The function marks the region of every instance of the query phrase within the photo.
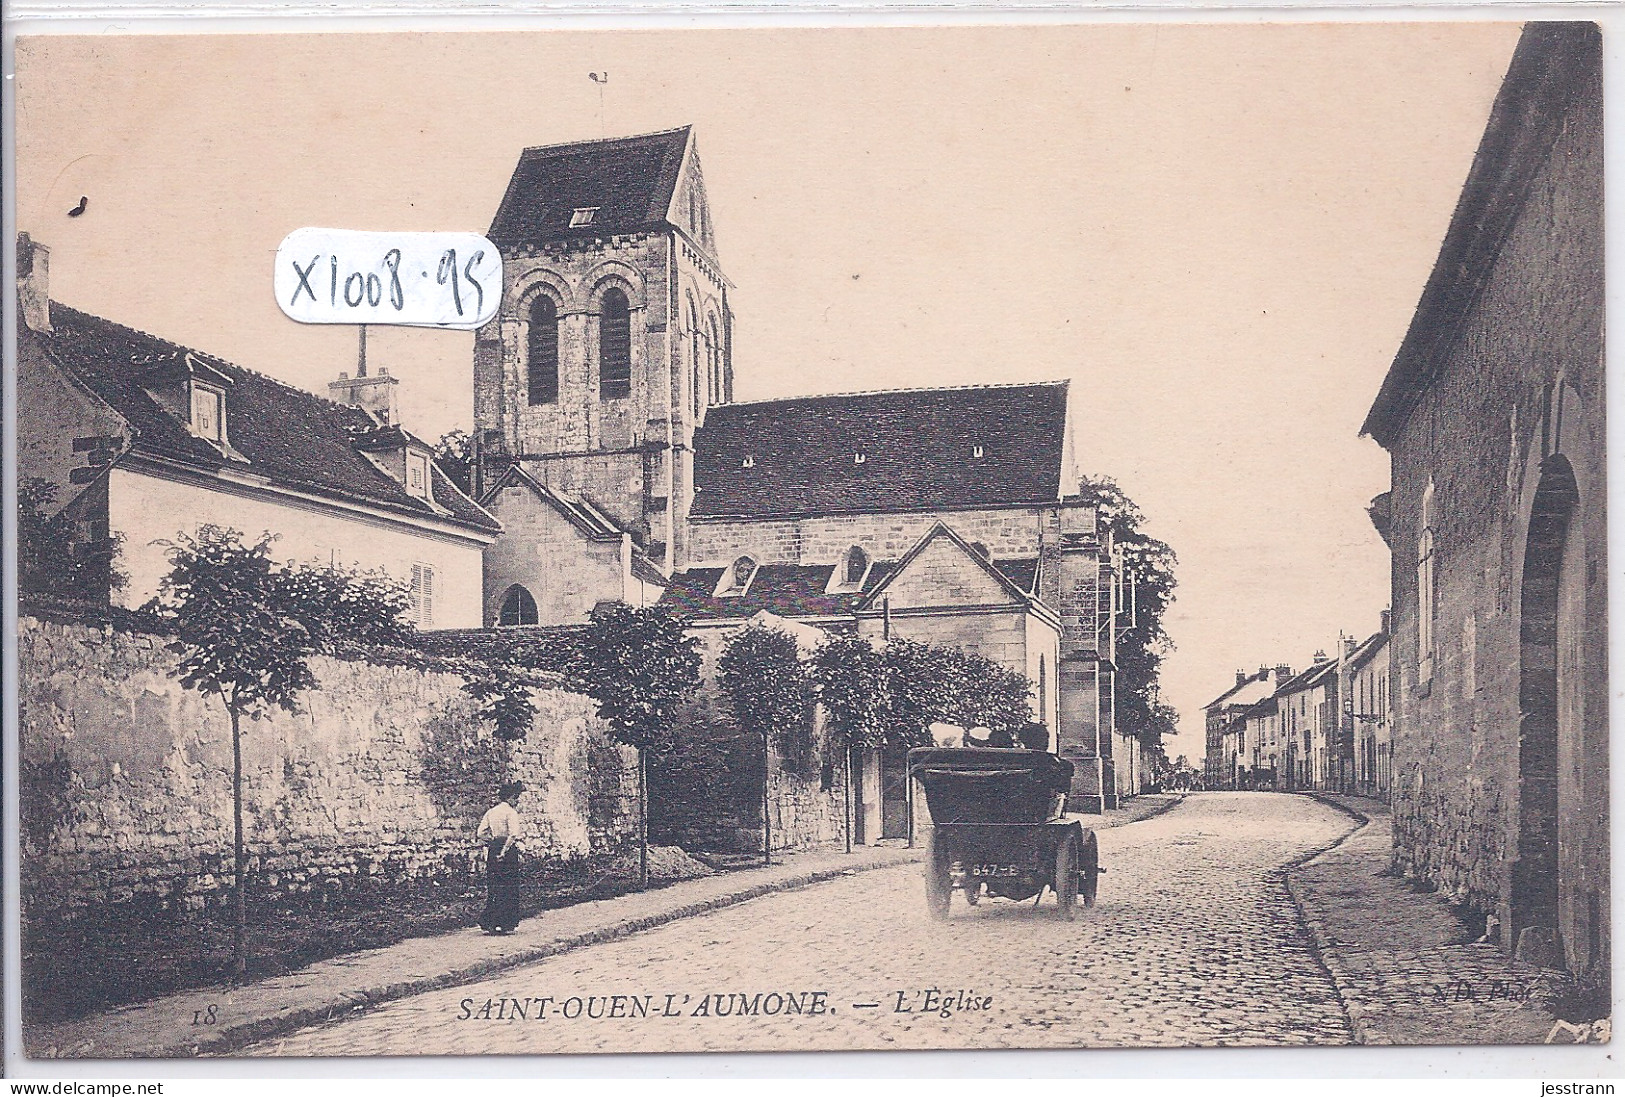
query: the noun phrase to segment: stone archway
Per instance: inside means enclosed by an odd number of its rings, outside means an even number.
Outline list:
[[[1578,490],[1569,460],[1554,452],[1543,460],[1529,525],[1521,584],[1520,629],[1518,840],[1511,895],[1512,938],[1520,955],[1534,962],[1560,967],[1564,954],[1559,934],[1560,744],[1577,733],[1562,677],[1572,672],[1561,655],[1576,624],[1563,609],[1564,572],[1576,563],[1566,559],[1571,523],[1577,508]]]

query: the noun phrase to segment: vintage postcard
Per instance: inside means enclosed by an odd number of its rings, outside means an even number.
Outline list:
[[[1591,22],[1362,22],[22,37],[16,45],[15,332],[23,1051],[36,1059],[1607,1042],[1611,1023],[1601,35]]]

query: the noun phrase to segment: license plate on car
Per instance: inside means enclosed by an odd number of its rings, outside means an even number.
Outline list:
[[[1015,877],[1024,875],[1027,871],[1025,866],[1013,864],[974,864],[966,866],[966,875],[977,877]]]

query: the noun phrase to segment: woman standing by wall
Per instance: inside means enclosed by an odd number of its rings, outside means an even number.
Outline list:
[[[524,826],[517,809],[524,787],[522,782],[514,781],[503,784],[499,791],[499,802],[485,813],[478,826],[476,837],[486,842],[488,898],[479,926],[488,933],[503,934],[512,932],[520,922],[519,899],[519,842]]]

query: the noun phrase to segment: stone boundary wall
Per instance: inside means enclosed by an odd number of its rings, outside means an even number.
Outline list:
[[[384,883],[467,878],[480,866],[473,831],[501,779],[518,778],[531,788],[522,806],[531,834],[525,846],[533,864],[566,866],[625,858],[636,844],[637,786],[635,756],[610,742],[590,700],[554,687],[534,690],[537,717],[526,740],[510,744],[494,739],[454,669],[392,655],[312,660],[319,686],[301,697],[302,712],[244,722],[245,820],[251,870],[263,891],[291,894],[343,887],[365,877]],[[184,689],[168,672],[176,664],[169,637],[116,615],[91,623],[51,613],[18,618],[22,900],[31,911],[68,910],[149,898],[185,910],[220,902],[229,894],[232,866],[231,736],[229,720],[219,700]]]

